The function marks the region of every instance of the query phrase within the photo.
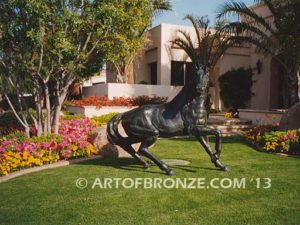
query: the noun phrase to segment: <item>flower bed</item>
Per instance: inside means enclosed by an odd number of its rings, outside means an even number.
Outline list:
[[[107,114],[114,112],[122,113],[132,109],[134,107],[141,106],[147,104],[158,104],[166,102],[167,98],[157,97],[141,96],[133,98],[127,98],[121,97],[110,100],[106,97],[100,97],[92,96],[86,98],[82,100],[76,100],[66,103],[67,109],[70,113],[79,115],[81,114],[85,116],[90,118]]]
[[[157,104],[164,103],[168,100],[167,99],[162,97],[157,97],[141,96],[133,98],[118,97],[118,98],[115,97],[111,100],[106,97],[91,96],[80,100],[74,100],[70,102],[67,102],[66,105],[77,106],[83,107],[86,106],[95,106],[98,108],[100,108],[104,106],[127,106],[125,107],[139,106],[147,104]]]
[[[251,143],[256,145],[261,149],[268,152],[282,153],[286,153],[291,154],[300,155],[300,131],[295,130],[283,131],[278,131],[276,130],[277,126],[259,126],[261,127],[256,127],[252,129],[246,133],[246,139],[251,142]]]
[[[94,147],[90,142],[92,137],[92,133],[95,127],[95,123],[86,117],[85,119],[72,120],[68,121],[62,121],[59,131],[59,135],[53,135],[28,138],[21,132],[16,132],[6,136],[0,140],[0,175],[6,175],[11,172],[30,167],[53,163],[61,159],[68,159],[89,156],[95,153]]]

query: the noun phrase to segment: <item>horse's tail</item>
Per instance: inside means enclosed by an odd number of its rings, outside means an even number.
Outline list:
[[[120,142],[125,138],[121,136],[118,130],[118,125],[120,122],[122,118],[122,114],[117,114],[108,122],[107,127],[107,136],[108,140],[111,144],[120,145]]]

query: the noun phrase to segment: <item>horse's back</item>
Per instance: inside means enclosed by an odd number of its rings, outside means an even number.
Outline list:
[[[140,131],[151,131],[161,137],[170,137],[180,135],[185,135],[184,129],[184,125],[180,113],[174,113],[174,111],[169,109],[164,103],[159,105],[147,105],[128,111],[123,114],[122,120],[122,124],[126,132],[133,134],[134,129],[138,130],[139,127],[144,129]]]

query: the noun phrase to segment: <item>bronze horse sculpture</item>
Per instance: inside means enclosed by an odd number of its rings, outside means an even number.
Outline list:
[[[120,146],[131,155],[147,169],[150,165],[140,156],[145,156],[154,162],[158,167],[169,175],[176,175],[168,166],[149,151],[148,147],[155,143],[158,137],[170,137],[186,135],[190,135],[195,136],[200,143],[204,148],[210,157],[213,164],[225,172],[228,168],[219,161],[221,150],[221,131],[207,127],[207,114],[205,106],[205,102],[207,97],[207,89],[209,81],[209,72],[200,66],[190,83],[186,84],[174,99],[166,104],[152,105],[145,105],[140,107],[115,116],[109,121],[107,128],[107,136],[110,143]],[[207,135],[214,135],[216,139],[215,148],[215,154],[212,150],[207,139]],[[118,124],[121,123],[128,137],[122,137],[118,131]],[[136,143],[142,143],[137,151],[131,146]]]

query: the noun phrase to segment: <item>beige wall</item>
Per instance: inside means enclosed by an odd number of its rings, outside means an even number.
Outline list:
[[[270,109],[271,99],[270,93],[271,65],[271,58],[256,53],[256,50],[254,46],[249,45],[247,46],[230,48],[220,59],[212,73],[212,80],[215,85],[214,90],[211,90],[214,96],[212,100],[216,109],[224,109],[221,102],[219,92],[218,77],[229,70],[241,67],[254,69],[254,82],[252,90],[253,94],[249,107],[253,109]],[[145,50],[139,59],[135,63],[135,71],[136,83],[138,83],[142,80],[150,82],[150,70],[148,64],[152,62],[157,62],[158,68],[158,84],[166,85],[170,85],[171,81],[171,60],[180,61],[190,61],[183,50],[175,49],[170,49],[170,42],[176,38],[178,34],[178,30],[183,30],[189,33],[195,39],[195,33],[193,27],[172,25],[166,24],[162,24],[148,31],[151,43],[147,50]],[[261,5],[256,5],[251,8],[262,16],[268,19],[272,23],[273,18],[265,6]],[[258,59],[262,62],[262,70],[259,75],[255,69]]]
[[[191,34],[192,38],[196,39],[193,27],[162,24],[148,31],[150,42],[148,48],[144,50],[135,62],[135,73],[136,83],[143,81],[150,83],[150,72],[149,63],[157,62],[157,66],[158,84],[163,85],[170,85],[171,81],[171,61],[191,61],[183,50],[171,48],[171,41],[175,39],[178,34],[178,30],[183,30]],[[268,90],[267,84],[269,77],[269,69],[267,65],[269,60],[259,55],[254,54],[255,50],[252,46],[247,46],[231,48],[222,56],[212,74],[212,80],[215,88],[211,89],[213,107],[217,109],[224,109],[221,102],[219,93],[220,93],[218,81],[218,77],[229,70],[241,67],[248,68],[255,68],[257,60],[260,59],[263,64],[263,72],[259,75],[255,74],[254,78],[256,81],[253,88],[254,95],[249,107],[260,109],[267,109],[269,104],[269,98],[268,93],[259,90]]]
[[[189,60],[183,50],[177,49],[171,49],[171,41],[177,37],[178,30],[182,30],[188,32],[193,36],[194,34],[192,27],[175,25],[166,24],[162,24],[153,28],[148,31],[148,37],[150,42],[148,47],[144,50],[135,62],[135,79],[137,84],[141,81],[146,81],[150,84],[150,72],[149,63],[157,62],[157,83],[161,85],[170,85],[171,81],[171,60],[180,61],[185,61]]]
[[[182,88],[182,86],[159,85],[151,85],[133,84],[111,83],[107,83],[105,84],[96,84],[91,87],[83,87],[82,94],[83,92],[83,97],[94,96],[106,96],[110,99],[113,99],[115,97],[129,97],[148,96],[152,97],[156,96],[161,97],[166,97],[169,101],[175,97],[179,93]]]

